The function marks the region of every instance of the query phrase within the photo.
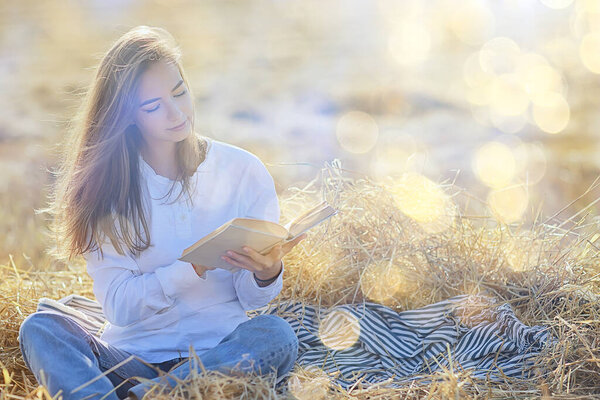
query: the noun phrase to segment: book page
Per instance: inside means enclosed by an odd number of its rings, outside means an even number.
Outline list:
[[[312,208],[289,224],[289,235],[287,240],[293,239],[321,222],[338,213],[337,211],[325,202],[322,203]]]
[[[249,230],[260,232],[284,238],[288,235],[287,229],[281,225],[270,221],[253,219],[247,218],[237,218],[232,221],[232,225],[243,227]]]
[[[184,261],[206,266],[226,269],[231,271],[237,268],[222,260],[221,256],[226,255],[226,251],[232,250],[244,255],[242,247],[248,246],[259,252],[264,254],[264,250],[283,240],[284,237],[239,226],[231,223],[227,228],[219,232],[217,236],[212,236],[210,240],[204,242],[200,245],[192,248],[188,248],[179,259]]]
[[[207,235],[203,237],[183,251],[183,255],[184,255],[219,236],[220,234],[231,226],[242,228],[245,230],[283,238],[287,237],[288,233],[287,229],[276,223],[270,221],[247,218],[234,218]]]

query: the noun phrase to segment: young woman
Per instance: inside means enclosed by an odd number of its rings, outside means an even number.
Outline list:
[[[197,135],[194,131],[194,102],[173,38],[163,29],[140,26],[133,29],[118,39],[102,60],[68,144],[51,208],[54,215],[54,226],[63,252],[70,257],[83,254],[93,283],[93,290],[109,323],[99,340],[67,317],[49,312],[38,312],[27,317],[20,328],[19,341],[24,359],[40,384],[45,385],[53,396],[61,390],[64,399],[99,398],[140,398],[156,383],[176,385],[173,380],[159,377],[159,368],[183,380],[195,366],[192,359],[171,370],[173,366],[189,358],[192,347],[205,369],[231,373],[276,373],[279,378],[291,369],[297,356],[297,338],[288,323],[276,316],[264,315],[249,319],[244,311],[267,305],[282,289],[283,266],[281,260],[305,235],[262,256],[251,248],[242,254],[231,252],[223,259],[242,270],[235,272],[177,261],[184,249],[233,217],[252,217],[279,222],[279,205],[272,178],[261,161],[255,155],[232,145]],[[131,377],[154,379],[142,384]]]

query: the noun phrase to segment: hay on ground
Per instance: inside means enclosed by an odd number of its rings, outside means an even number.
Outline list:
[[[324,167],[320,177],[303,188],[291,187],[281,195],[283,223],[324,199],[339,210],[339,214],[313,230],[285,259],[286,271],[283,290],[277,300],[297,300],[324,307],[367,300],[384,304],[399,311],[416,308],[460,294],[481,294],[493,296],[499,303],[509,302],[519,318],[528,325],[547,325],[558,340],[539,360],[538,365],[546,367],[550,375],[523,382],[504,384],[476,381],[463,371],[446,369],[428,383],[414,382],[402,389],[385,389],[380,385],[364,388],[359,383],[349,393],[338,388],[322,373],[297,367],[283,389],[276,389],[268,377],[232,377],[214,373],[206,373],[191,377],[169,393],[154,392],[149,398],[258,399],[385,399],[398,396],[409,398],[534,398],[556,396],[562,398],[600,398],[600,277],[598,224],[593,218],[579,216],[562,222],[556,217],[545,221],[537,220],[527,227],[499,223],[484,205],[450,183],[436,186],[416,175],[377,182],[341,169],[336,163]],[[0,354],[0,400],[27,398],[49,398],[24,365],[17,342],[18,328],[25,317],[34,311],[39,297],[61,298],[74,292],[93,299],[92,283],[81,263],[68,266],[58,271],[44,271],[44,265],[22,266],[9,262],[0,266]],[[469,320],[469,308],[464,309],[463,324],[477,323]]]

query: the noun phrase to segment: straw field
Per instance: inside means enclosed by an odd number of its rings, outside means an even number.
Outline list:
[[[291,187],[280,193],[284,223],[315,202],[325,199],[339,209],[339,214],[315,230],[287,256],[283,290],[275,301],[294,299],[322,307],[366,300],[381,303],[399,311],[415,308],[461,294],[483,294],[511,304],[520,320],[527,324],[548,326],[557,340],[547,348],[537,363],[536,379],[495,383],[475,380],[458,367],[438,373],[433,383],[415,383],[404,388],[364,387],[359,384],[351,391],[343,391],[323,372],[297,367],[285,387],[275,389],[271,377],[227,376],[212,372],[193,374],[170,392],[157,392],[146,397],[153,399],[182,398],[225,399],[322,399],[455,398],[600,398],[600,283],[597,241],[597,223],[583,212],[558,224],[548,224],[541,219],[528,229],[502,224],[486,213],[482,203],[451,183],[434,184],[408,175],[378,182],[346,170],[335,162],[325,166],[320,176],[304,187]],[[17,342],[18,329],[25,316],[34,311],[39,297],[59,298],[74,293],[93,298],[92,284],[82,263],[54,266],[54,270],[37,268],[38,259],[25,263],[11,261],[0,266],[4,277],[0,284],[0,369],[0,400],[49,397],[25,366]]]
[[[93,299],[92,284],[81,258],[67,264],[49,258],[46,216],[33,211],[43,208],[54,178],[47,172],[58,164],[51,150],[61,143],[103,53],[121,33],[136,25],[164,26],[177,38],[195,95],[197,132],[251,151],[264,161],[276,181],[284,224],[324,198],[340,213],[315,229],[285,259],[284,289],[274,302],[296,300],[319,307],[372,301],[402,312],[462,294],[481,294],[510,305],[523,324],[547,326],[555,339],[536,363],[535,379],[495,383],[477,380],[456,365],[436,375],[433,383],[417,382],[398,389],[357,385],[350,391],[341,390],[324,371],[296,368],[285,387],[275,389],[270,377],[225,376],[210,372],[195,374],[169,393],[152,392],[150,399],[194,398],[213,399],[377,399],[400,398],[460,399],[515,398],[600,399],[600,296],[599,137],[600,11],[597,0],[464,0],[459,8],[452,0],[302,1],[242,1],[145,0],[72,2],[61,0],[0,2],[0,375],[0,400],[50,398],[24,364],[17,341],[19,327],[41,297],[56,299],[75,293]],[[325,165],[318,176],[323,160],[342,159]]]

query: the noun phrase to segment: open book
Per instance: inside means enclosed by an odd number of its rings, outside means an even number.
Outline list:
[[[277,244],[291,241],[303,233],[339,212],[323,201],[284,226],[270,221],[246,218],[235,218],[231,220],[199,240],[191,246],[184,250],[180,260],[203,266],[222,268],[234,272],[241,268],[232,265],[220,258],[229,250],[235,251],[241,254],[245,254],[241,247],[247,246],[262,254],[266,254]]]

